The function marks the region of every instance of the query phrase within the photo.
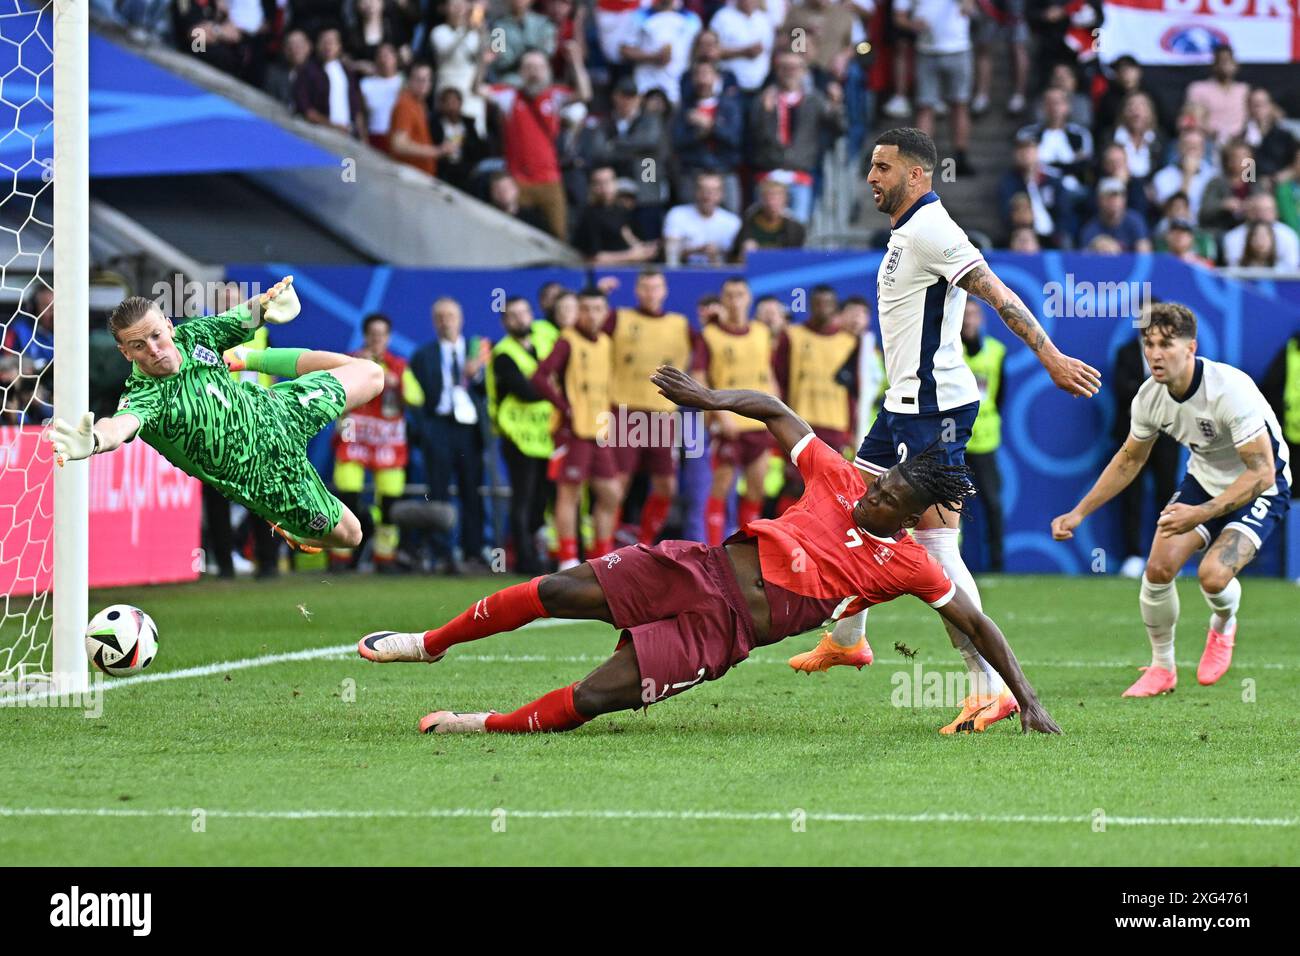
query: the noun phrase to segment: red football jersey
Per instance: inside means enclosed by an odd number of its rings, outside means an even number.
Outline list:
[[[952,599],[956,589],[940,565],[905,530],[890,538],[878,537],[856,526],[851,510],[867,489],[856,468],[828,445],[810,433],[793,448],[791,457],[804,479],[805,492],[780,518],[751,520],[742,530],[757,537],[763,578],[797,594],[820,599],[832,598],[842,601],[832,617],[838,618],[904,594],[913,594],[937,609]]]

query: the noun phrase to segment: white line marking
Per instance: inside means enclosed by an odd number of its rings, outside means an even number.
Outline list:
[[[660,810],[600,809],[523,810],[504,808],[432,808],[421,810],[350,810],[322,809],[272,810],[203,810],[207,818],[264,820],[423,819],[487,818],[502,812],[515,819],[559,820],[566,819],[766,822],[791,821],[791,811],[748,812],[719,810]],[[804,819],[816,822],[839,823],[883,823],[934,824],[957,823],[1092,825],[1094,815],[979,814],[950,812],[928,813],[857,813],[807,812]],[[0,807],[0,818],[65,817],[145,818],[192,817],[195,808],[122,808]],[[1220,827],[1225,826],[1290,828],[1300,825],[1300,818],[1216,817],[1176,817],[1112,816],[1105,816],[1107,826],[1151,827],[1162,826]]]

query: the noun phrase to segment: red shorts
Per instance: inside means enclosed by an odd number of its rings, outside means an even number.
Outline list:
[[[591,479],[611,479],[617,477],[618,469],[613,448],[601,445],[593,439],[583,439],[569,433],[556,436],[556,445],[548,466],[548,478],[554,482],[579,484]]]
[[[648,704],[673,696],[701,682],[719,678],[734,665],[746,659],[755,644],[754,624],[725,549],[688,541],[669,540],[652,547],[639,545],[622,548],[590,561],[609,606],[614,626],[627,632],[634,644],[643,685],[643,698]]]
[[[713,447],[713,464],[715,468],[721,464],[745,469],[766,452],[772,450],[774,444],[770,432],[765,429],[741,432],[733,439],[718,438]]]
[[[678,437],[675,419],[668,418],[660,425],[652,425],[645,430],[644,439],[640,433],[624,436],[614,446],[618,470],[623,475],[643,473],[653,476],[676,475],[679,457]],[[626,440],[629,436],[638,440],[635,444],[628,444]]]

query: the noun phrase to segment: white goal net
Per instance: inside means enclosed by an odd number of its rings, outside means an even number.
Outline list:
[[[54,22],[68,16],[82,52],[69,58],[76,75],[85,78],[85,0],[0,1],[0,183],[0,678],[5,688],[23,687],[77,664],[67,656],[68,637],[56,642],[53,586],[56,575],[55,499],[64,493],[42,431],[55,411],[54,355],[55,245],[55,46],[70,39],[67,28]],[[60,318],[60,374],[85,378],[85,294],[59,304],[81,310],[82,335],[65,334],[71,315]],[[67,199],[85,205],[84,148],[75,152],[66,169],[82,183],[69,189]],[[85,234],[73,231],[67,249],[81,273],[67,277],[87,283]],[[81,118],[71,141],[85,136],[87,108],[84,88],[79,98],[67,97]],[[84,618],[85,578],[72,573],[66,579],[81,595],[72,601],[73,613]],[[84,486],[84,470],[72,479],[75,487]],[[84,539],[84,513],[74,529]],[[84,562],[84,542],[72,557]],[[70,618],[61,629],[72,634]],[[58,414],[70,418],[65,406]]]

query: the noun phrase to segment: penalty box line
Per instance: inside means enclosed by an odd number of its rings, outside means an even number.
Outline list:
[[[0,818],[191,818],[200,811],[207,819],[253,820],[258,821],[495,819],[500,817],[537,820],[582,820],[690,822],[697,821],[753,823],[803,821],[825,823],[868,824],[874,823],[929,824],[967,824],[1092,825],[1098,820],[1091,814],[1057,815],[1041,814],[981,814],[954,812],[916,813],[844,813],[804,811],[656,810],[616,809],[567,809],[535,810],[502,808],[432,808],[420,810],[343,810],[339,809],[239,810],[193,808],[160,808],[156,809],[105,807],[96,808],[12,807],[0,806]],[[1106,827],[1249,827],[1292,828],[1300,826],[1300,818],[1107,816],[1103,817]]]

